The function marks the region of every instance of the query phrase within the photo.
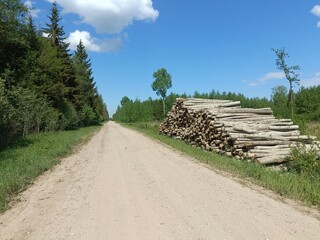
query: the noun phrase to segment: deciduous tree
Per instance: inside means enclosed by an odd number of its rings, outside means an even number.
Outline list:
[[[153,73],[153,78],[155,78],[155,81],[151,84],[153,91],[155,91],[157,95],[162,97],[163,107],[163,115],[165,115],[166,111],[165,104],[165,100],[167,92],[168,89],[172,87],[172,78],[165,68],[162,68]]]
[[[277,58],[276,59],[276,65],[278,69],[284,72],[286,78],[289,82],[289,89],[287,106],[291,108],[292,112],[292,119],[293,117],[293,101],[294,93],[293,89],[294,85],[295,84],[299,85],[300,82],[299,75],[296,71],[300,70],[300,65],[288,66],[285,59],[289,57],[289,54],[286,52],[284,48],[282,49],[272,49],[275,53]]]

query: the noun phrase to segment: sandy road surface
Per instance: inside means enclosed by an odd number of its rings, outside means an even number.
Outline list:
[[[23,200],[0,217],[0,239],[34,239],[38,240],[55,239],[92,240],[96,239],[111,240],[148,240],[159,239],[164,240],[211,239],[255,239],[278,239],[320,239],[320,221],[312,217],[302,213],[287,205],[220,175],[178,153],[131,130],[125,129],[114,123],[110,122],[86,145],[76,154],[64,160],[55,170],[44,175],[29,189],[21,196]]]

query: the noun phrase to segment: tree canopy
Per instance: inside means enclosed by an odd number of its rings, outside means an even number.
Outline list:
[[[168,88],[169,90],[172,86],[172,78],[165,68],[162,68],[153,73],[153,78],[155,78],[154,82],[152,83],[152,87],[153,91],[155,91],[157,95],[162,97],[164,99],[166,96]]]
[[[163,112],[165,115],[165,99],[167,94],[167,90],[172,87],[172,78],[165,68],[162,68],[153,73],[153,78],[155,78],[155,79],[151,86],[153,90],[154,91],[155,91],[157,95],[162,97],[163,105]]]

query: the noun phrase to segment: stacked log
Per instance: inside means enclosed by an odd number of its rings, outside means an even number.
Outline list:
[[[273,115],[271,108],[254,109],[248,108],[241,108],[239,101],[188,98],[190,99],[177,99],[173,107],[166,120],[160,126],[160,133],[176,138],[180,139],[192,145],[209,151],[213,151],[235,157],[242,160],[246,159],[257,162],[264,165],[287,162],[292,147],[297,146],[297,144],[305,144],[307,148],[313,148],[311,144],[316,138],[300,134],[299,127],[293,123],[290,119],[276,119]]]

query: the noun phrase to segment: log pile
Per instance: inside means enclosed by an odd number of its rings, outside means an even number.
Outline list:
[[[187,99],[177,99],[173,107],[166,120],[160,126],[160,133],[176,138],[181,139],[190,144],[209,151],[213,151],[235,157],[242,160],[247,159],[264,165],[280,163],[286,162],[292,147],[296,146],[301,143],[306,145],[306,148],[313,148],[311,144],[315,137],[305,136],[300,134],[299,127],[293,123],[290,119],[276,119],[273,115],[273,111],[269,108],[256,109],[240,108],[240,101],[199,99],[193,98]]]

